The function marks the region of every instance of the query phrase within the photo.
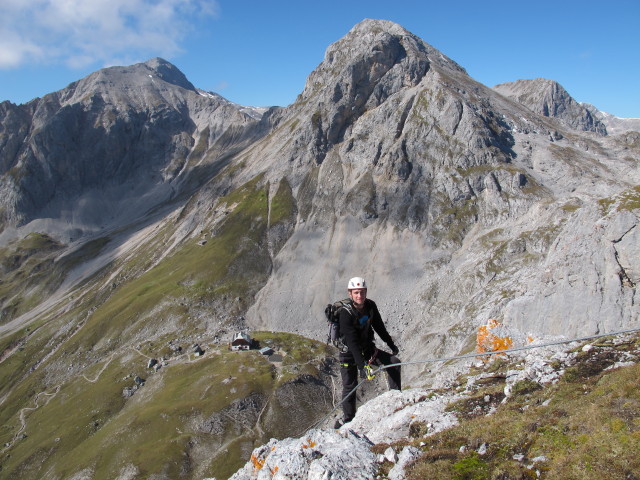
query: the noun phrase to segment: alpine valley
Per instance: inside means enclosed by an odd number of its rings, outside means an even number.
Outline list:
[[[325,305],[346,296],[347,279],[363,275],[404,360],[415,363],[402,368],[405,387],[427,387],[468,367],[464,362],[418,363],[475,352],[478,328],[492,323],[507,331],[513,346],[640,328],[640,135],[637,120],[617,118],[575,101],[560,84],[548,79],[520,80],[490,88],[475,81],[458,64],[397,24],[368,18],[331,46],[291,106],[261,108],[238,106],[216,94],[199,90],[173,65],[159,57],[133,66],[105,68],[26,105],[0,104],[0,479],[227,479],[249,460],[255,448],[275,438],[295,437],[326,416],[339,401],[340,383],[333,347],[326,345]],[[237,332],[248,333],[256,349],[232,352],[229,346]],[[363,401],[384,390],[384,385],[364,391]]]

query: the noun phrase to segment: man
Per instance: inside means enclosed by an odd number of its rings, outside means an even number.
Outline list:
[[[358,384],[358,371],[363,379],[368,377],[364,365],[387,365],[401,363],[397,357],[398,349],[387,331],[375,302],[367,298],[367,286],[365,280],[361,277],[352,277],[348,283],[348,290],[349,300],[339,312],[339,323],[341,340],[343,345],[339,355],[343,388],[342,397],[343,418],[337,420],[334,428],[338,428],[345,423],[350,421],[354,418],[356,411],[356,393],[349,394]],[[386,369],[389,387],[393,389],[401,390],[401,372],[400,365]],[[374,332],[390,347],[391,353],[376,348],[374,341]]]

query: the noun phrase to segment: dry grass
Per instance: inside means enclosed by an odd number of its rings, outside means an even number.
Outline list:
[[[511,395],[502,404],[500,375],[509,365],[502,358],[494,377],[496,381],[478,385],[477,390],[466,399],[450,406],[450,410],[457,412],[462,422],[455,427],[431,436],[419,436],[410,442],[425,453],[407,469],[408,479],[472,480],[567,479],[594,480],[603,478],[632,480],[640,478],[640,368],[638,362],[640,347],[637,339],[630,343],[614,346],[608,342],[588,352],[579,352],[575,363],[558,382],[544,387],[532,381],[525,381],[513,386]],[[634,365],[610,369],[614,362],[628,357],[635,361]],[[487,414],[489,405],[495,407],[495,413]]]

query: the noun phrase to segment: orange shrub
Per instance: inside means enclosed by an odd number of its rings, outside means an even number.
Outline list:
[[[479,353],[496,352],[507,350],[513,347],[513,339],[509,336],[500,336],[493,333],[490,331],[502,325],[494,319],[490,319],[487,324],[478,328],[477,339],[477,350]]]

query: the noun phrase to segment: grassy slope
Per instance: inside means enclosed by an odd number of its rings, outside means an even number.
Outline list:
[[[264,187],[259,189],[254,182],[224,198],[219,202],[236,206],[229,215],[220,231],[203,246],[199,246],[196,239],[190,239],[173,255],[139,277],[127,283],[110,297],[109,301],[95,311],[90,320],[94,328],[85,328],[81,340],[84,348],[90,348],[102,338],[117,338],[122,332],[132,328],[131,321],[145,316],[160,304],[168,305],[182,314],[180,307],[186,297],[190,304],[223,295],[236,296],[257,290],[268,274],[269,267],[266,246],[267,195]]]
[[[293,336],[263,334],[260,340],[288,353],[279,371],[255,351],[239,354],[211,347],[205,357],[192,362],[173,356],[166,343],[171,339],[180,339],[185,352],[204,329],[201,317],[194,314],[194,305],[206,313],[213,305],[225,305],[230,315],[241,314],[270,271],[267,216],[270,199],[273,225],[290,222],[296,209],[288,185],[280,185],[274,198],[268,199],[268,187],[257,179],[217,200],[211,210],[226,210],[223,220],[209,227],[211,235],[203,246],[198,244],[198,238],[188,238],[172,253],[149,269],[169,242],[175,225],[169,225],[132,259],[96,276],[95,283],[84,286],[84,296],[73,308],[57,318],[42,318],[1,341],[0,349],[5,354],[0,367],[0,443],[5,446],[0,455],[0,478],[66,477],[85,468],[97,478],[112,478],[128,466],[144,476],[154,473],[170,478],[230,474],[238,468],[256,443],[264,442],[270,436],[301,428],[297,424],[283,430],[282,408],[275,393],[303,375],[317,375],[327,353],[325,346]],[[251,416],[241,429],[224,413],[249,396],[264,404],[270,424],[245,426],[256,420]],[[153,374],[146,370],[147,356],[170,358],[170,365]],[[149,376],[145,385],[130,398],[123,397],[123,388],[132,386],[134,375]],[[109,274],[121,265],[120,273],[108,287],[100,287]],[[300,416],[322,415],[302,405]],[[217,422],[215,431],[204,428],[212,418]],[[31,257],[35,259],[39,252],[32,249]]]
[[[95,257],[110,240],[106,237],[100,238],[90,241],[77,250],[61,258],[57,258],[65,247],[45,234],[31,233],[26,237],[0,249],[0,324],[5,323],[37,306],[41,300],[55,291],[60,285],[69,271],[78,264]]]
[[[46,471],[66,478],[85,468],[92,470],[96,479],[115,478],[126,465],[133,465],[142,476],[163,472],[169,478],[198,478],[194,471],[211,475],[231,474],[248,459],[241,457],[240,443],[244,441],[250,448],[267,440],[277,426],[261,425],[261,430],[245,422],[239,433],[235,420],[222,414],[222,431],[211,432],[207,428],[207,419],[250,395],[259,395],[267,401],[279,387],[303,373],[318,374],[318,368],[327,352],[324,345],[291,335],[270,334],[265,332],[256,336],[263,342],[283,349],[288,353],[283,371],[277,371],[270,362],[256,351],[232,352],[225,347],[207,349],[203,358],[185,354],[155,373],[145,369],[147,360],[142,354],[132,351],[132,355],[115,355],[59,386],[31,399],[24,407],[26,429],[3,458],[0,478],[41,478]],[[134,386],[134,372],[147,380],[130,399],[122,397],[123,388]],[[14,416],[6,426],[3,441],[7,441],[7,433],[14,435],[19,431],[19,420]],[[185,458],[195,444],[204,455],[185,466]],[[222,447],[225,455],[217,455]]]
[[[130,264],[124,266],[123,280],[116,287],[105,292],[89,285],[81,288],[89,290],[82,303],[58,318],[44,318],[29,327],[3,339],[0,347],[2,352],[13,352],[0,365],[0,395],[5,396],[21,384],[37,384],[38,374],[30,375],[28,371],[50,352],[54,352],[49,361],[62,363],[77,362],[92,363],[118,347],[134,341],[141,330],[151,327],[157,329],[170,317],[177,317],[178,328],[189,331],[199,328],[191,322],[186,304],[215,298],[214,290],[232,290],[243,276],[227,277],[231,266],[249,252],[256,257],[266,257],[264,236],[266,231],[266,196],[264,187],[259,189],[254,182],[223,198],[218,203],[236,204],[236,208],[228,216],[218,235],[204,247],[198,246],[195,239],[188,241],[174,254],[141,275],[135,274],[146,261],[140,258],[152,254],[144,249]],[[8,412],[14,412],[28,398],[14,393],[4,400],[0,420],[4,420]],[[250,293],[267,272],[246,269],[245,275],[255,279],[245,290]],[[150,250],[163,248],[163,242],[150,241],[155,244]],[[154,314],[159,305],[164,305],[163,314]]]
[[[0,284],[0,324],[5,323],[36,305],[36,299],[41,297],[44,292],[50,291],[58,285],[60,280],[59,276],[51,275],[56,254],[63,247],[48,236],[34,233],[6,247],[0,249],[0,271],[1,275]]]
[[[466,399],[449,407],[462,419],[458,426],[436,434],[424,436],[425,429],[414,428],[415,439],[395,445],[398,449],[409,443],[421,449],[424,455],[408,468],[408,479],[436,478],[444,480],[577,479],[638,479],[640,469],[640,363],[640,336],[633,342],[619,346],[613,350],[634,352],[635,364],[612,370],[604,370],[615,362],[608,342],[587,353],[581,352],[575,365],[569,368],[557,383],[544,387],[532,381],[523,381],[514,385],[513,394],[502,404],[505,371],[518,367],[501,361],[488,364],[485,369],[494,375]],[[477,452],[484,443],[488,449],[483,456]],[[376,451],[383,452],[388,445],[376,445]],[[387,462],[382,472],[392,467]],[[487,414],[494,407],[495,413]]]

